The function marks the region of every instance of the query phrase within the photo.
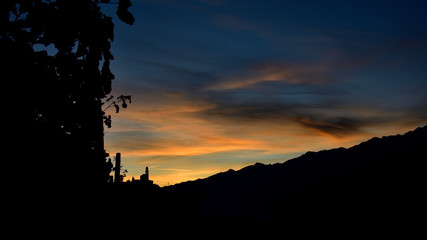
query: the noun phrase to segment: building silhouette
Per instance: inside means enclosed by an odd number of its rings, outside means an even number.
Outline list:
[[[132,183],[135,183],[147,185],[153,185],[153,181],[151,180],[149,180],[149,170],[147,166],[145,169],[145,173],[141,175],[139,180],[138,180],[134,178],[132,178]]]
[[[148,186],[158,186],[154,184],[152,180],[149,180],[149,170],[148,165],[145,169],[145,173],[141,175],[140,174],[140,179],[136,179],[132,176],[132,180],[128,180],[124,182],[124,177],[125,179],[127,171],[125,168],[122,172],[121,157],[121,153],[116,153],[115,160],[115,164],[114,168],[110,158],[105,164],[105,179],[106,177],[108,183],[120,184],[122,183],[131,183],[143,185]],[[113,172],[113,176],[110,175],[111,171]]]

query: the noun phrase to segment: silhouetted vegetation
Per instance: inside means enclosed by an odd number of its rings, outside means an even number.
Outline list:
[[[21,169],[26,169],[23,175],[33,183],[46,184],[50,182],[93,184],[105,181],[106,154],[104,150],[103,133],[104,123],[111,128],[111,116],[106,116],[103,107],[106,98],[118,110],[120,102],[125,109],[126,101],[130,102],[130,96],[121,96],[112,102],[111,85],[114,75],[110,70],[110,62],[114,59],[110,50],[114,35],[114,25],[111,17],[106,15],[101,11],[100,4],[110,3],[110,0],[58,0],[54,1],[40,0],[9,0],[1,3],[1,11],[0,50],[2,58],[2,72],[6,86],[10,125],[12,132],[11,141],[16,152],[15,162],[19,164]],[[117,14],[122,21],[131,24],[135,21],[128,9],[131,5],[130,0],[120,0],[110,6],[117,6]]]

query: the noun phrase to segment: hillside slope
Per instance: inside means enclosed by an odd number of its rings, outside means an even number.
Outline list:
[[[342,218],[370,216],[370,222],[374,219],[389,219],[397,214],[416,213],[416,207],[420,205],[425,187],[426,177],[424,163],[427,159],[427,125],[405,134],[372,139],[347,149],[341,148],[316,152],[308,152],[301,156],[282,163],[265,165],[259,163],[249,166],[237,171],[231,170],[203,179],[183,183],[168,187],[167,191],[181,194],[191,200],[193,207],[203,216],[211,218],[234,219],[281,222],[294,221],[321,221],[326,215],[332,218]]]

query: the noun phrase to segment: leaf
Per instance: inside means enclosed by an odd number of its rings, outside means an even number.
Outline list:
[[[114,101],[114,106],[116,109],[116,113],[119,113],[120,108]]]
[[[129,11],[125,10],[117,10],[117,12],[116,13],[120,20],[121,20],[126,23],[130,25],[133,25],[134,21],[135,23],[135,19],[134,17]]]
[[[104,116],[104,120],[105,118],[104,123],[106,124],[108,128],[111,128],[111,123],[112,123],[111,119],[111,115],[107,115],[109,116],[107,117]]]
[[[119,18],[119,19],[128,24],[132,26],[135,21],[135,19],[134,17],[128,10],[128,8],[132,6],[132,5],[130,0],[119,0],[118,11],[117,9],[116,13]]]

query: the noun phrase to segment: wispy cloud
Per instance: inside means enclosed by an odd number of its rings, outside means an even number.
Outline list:
[[[271,63],[261,63],[250,66],[243,72],[238,73],[234,76],[226,77],[207,87],[208,90],[224,90],[250,87],[256,84],[264,82],[278,82],[286,84],[297,84],[320,85],[330,83],[334,81],[334,77],[332,75],[328,75],[323,67],[318,64],[287,62],[273,62]]]

